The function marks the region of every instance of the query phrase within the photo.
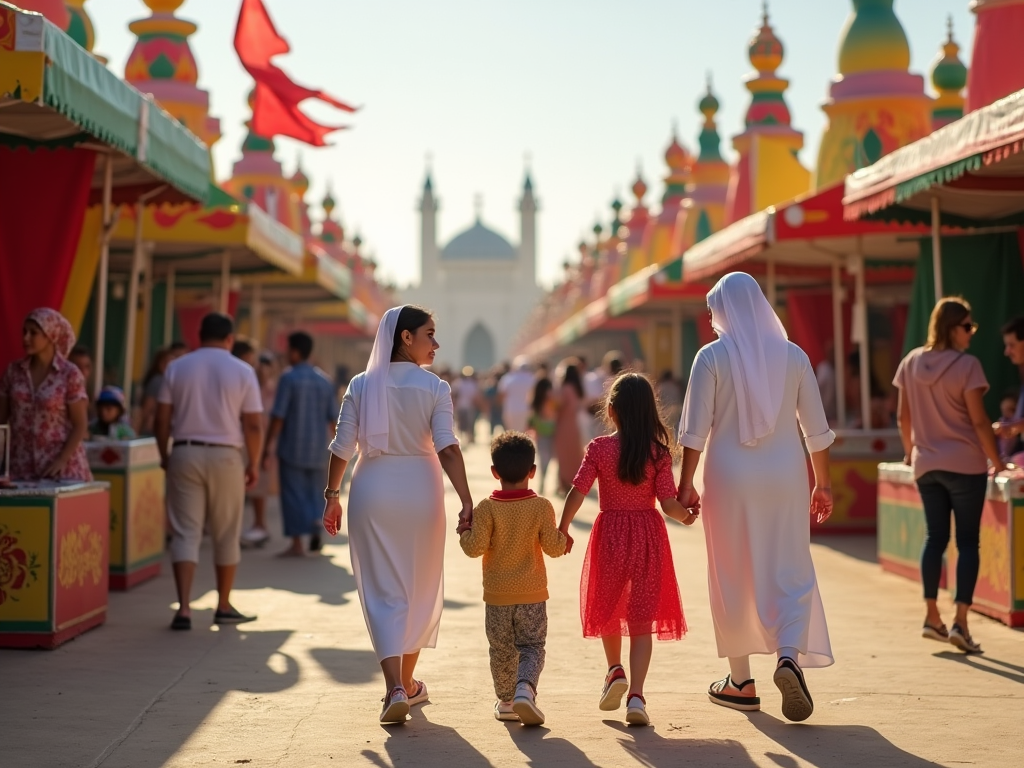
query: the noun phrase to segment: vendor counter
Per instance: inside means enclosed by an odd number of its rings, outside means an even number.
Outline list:
[[[979,579],[975,591],[973,609],[1015,627],[1024,626],[1024,475],[1003,475],[990,480],[981,526]],[[879,465],[878,503],[879,507],[878,558],[884,570],[920,582],[920,558],[926,532],[923,508],[911,468],[901,462]],[[957,552],[954,533],[947,554],[942,586],[954,591]]]
[[[145,438],[128,441],[98,441],[85,443],[88,462],[96,480],[110,483],[110,523],[109,581],[111,590],[125,590],[159,574],[165,539],[165,479],[155,438]]]
[[[812,523],[812,531],[816,533],[875,533],[878,510],[878,468],[880,462],[901,461],[903,457],[903,449],[897,430],[836,430],[837,438],[830,451],[830,468],[834,505],[833,514],[824,524]]]
[[[106,621],[108,598],[108,571],[110,494],[107,483],[18,482],[13,487],[0,489],[0,647],[30,648],[38,647],[51,649]]]

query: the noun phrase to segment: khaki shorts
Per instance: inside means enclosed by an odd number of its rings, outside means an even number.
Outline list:
[[[245,494],[245,475],[241,449],[227,447],[181,445],[172,449],[167,468],[166,504],[172,536],[171,553],[173,562],[198,562],[204,526],[213,540],[215,564],[219,566],[235,565],[241,560],[240,541]]]

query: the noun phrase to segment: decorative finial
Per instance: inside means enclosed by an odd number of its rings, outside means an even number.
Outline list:
[[[763,9],[762,17],[764,26],[769,26],[769,9],[768,0],[763,0],[762,5],[762,11]]]
[[[474,196],[474,203],[475,217],[478,222],[481,220],[483,207],[483,195],[480,193],[476,193]]]
[[[954,24],[953,15],[949,14],[947,18],[947,28],[948,34],[947,43],[954,43]]]

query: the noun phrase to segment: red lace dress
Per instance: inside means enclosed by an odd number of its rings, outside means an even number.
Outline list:
[[[657,498],[676,497],[676,486],[673,478],[671,457],[667,454],[649,463],[643,483],[635,485],[619,480],[617,470],[620,446],[618,435],[597,437],[588,445],[583,462],[573,481],[574,487],[585,495],[598,480],[600,511],[592,530],[582,572],[580,605],[584,637],[655,634],[661,640],[678,640],[686,633],[686,627],[664,517],[655,507]]]

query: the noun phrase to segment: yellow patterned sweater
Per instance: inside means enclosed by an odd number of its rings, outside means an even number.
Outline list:
[[[511,605],[536,603],[548,600],[547,580],[543,552],[554,558],[564,554],[567,539],[556,527],[554,509],[549,501],[528,490],[516,491],[495,491],[491,497],[480,502],[474,509],[471,530],[461,533],[460,542],[465,553],[471,557],[483,556],[483,601],[491,605]]]

